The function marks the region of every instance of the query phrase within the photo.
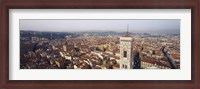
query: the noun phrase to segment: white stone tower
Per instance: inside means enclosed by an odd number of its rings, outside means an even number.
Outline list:
[[[128,24],[127,26],[127,32],[125,36],[120,37],[120,69],[132,69],[133,67],[133,39],[128,33]]]

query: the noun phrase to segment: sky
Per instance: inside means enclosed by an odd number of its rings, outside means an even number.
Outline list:
[[[175,34],[179,34],[180,32],[180,20],[176,19],[165,19],[141,20],[136,20],[132,19],[128,20],[116,20],[118,19],[112,20],[105,20],[101,19],[91,20],[61,20],[63,19],[58,20],[48,19],[50,20],[40,19],[21,19],[20,22],[19,26],[20,30],[31,31],[40,31],[59,32],[75,32],[94,31],[101,31],[99,32],[106,31],[125,32],[126,32],[128,28],[129,33],[130,32],[137,33],[160,33]]]

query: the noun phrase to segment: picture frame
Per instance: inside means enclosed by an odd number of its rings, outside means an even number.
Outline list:
[[[108,1],[104,0],[98,1],[100,0],[94,1],[90,0],[80,1],[82,0],[74,1],[70,0],[64,1],[57,1],[59,2],[51,1],[42,1],[38,0],[34,1],[14,1],[2,1],[1,4],[1,56],[0,54],[1,60],[1,76],[0,80],[2,89],[10,89],[33,88],[33,89],[37,88],[41,89],[42,88],[64,88],[62,89],[69,88],[105,88],[124,88],[139,89],[137,88],[144,89],[161,89],[159,88],[166,89],[200,89],[199,82],[200,84],[199,71],[199,35],[199,0],[164,0],[166,1],[145,0],[139,1],[135,0],[131,1],[127,0],[119,0],[113,1],[115,0]],[[192,57],[191,76],[191,80],[9,80],[9,57],[12,55],[9,55],[9,9],[191,9],[192,13],[192,40]]]

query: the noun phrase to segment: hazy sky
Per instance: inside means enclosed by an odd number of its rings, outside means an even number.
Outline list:
[[[20,20],[20,30],[40,31],[62,32],[74,32],[93,31],[110,31],[123,32],[127,31],[127,23],[129,26],[129,32],[137,33],[141,33],[145,32],[150,33],[180,33],[180,20],[176,19],[172,20],[133,20],[36,20],[22,19],[24,20]]]

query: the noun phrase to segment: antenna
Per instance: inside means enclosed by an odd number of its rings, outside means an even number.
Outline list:
[[[126,33],[127,37],[129,35],[128,32],[129,28],[129,24],[127,24],[127,35]]]

